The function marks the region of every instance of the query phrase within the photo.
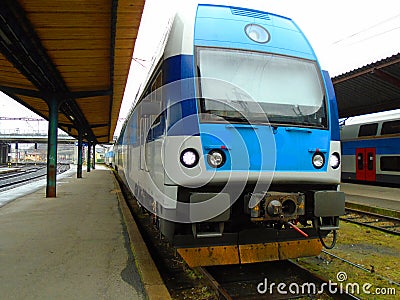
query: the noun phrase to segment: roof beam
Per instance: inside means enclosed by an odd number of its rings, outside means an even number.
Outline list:
[[[91,129],[87,120],[79,107],[73,98],[63,78],[50,58],[22,8],[16,0],[2,0],[0,3],[0,50],[3,54],[32,84],[38,88],[41,94],[40,98],[46,101],[50,106],[53,101],[67,102],[69,105],[60,105],[60,112],[64,113],[67,117],[75,119],[74,123],[85,130],[88,134],[88,138],[92,141],[96,141],[96,137]]]
[[[111,28],[110,49],[110,90],[112,91],[110,99],[110,106],[109,104],[110,110],[109,109],[108,119],[111,124],[112,114],[113,105],[114,91],[114,79],[115,57],[115,48],[116,34],[117,20],[118,4],[118,0],[112,0],[111,19]],[[108,130],[108,136],[110,136],[111,132],[111,125]]]
[[[0,3],[0,28],[2,40],[1,45],[1,51],[26,78],[30,81],[40,90],[55,90],[57,85],[56,80],[55,68],[51,68],[48,64],[49,59],[46,52],[22,8],[17,1],[9,0],[2,0]]]
[[[108,137],[108,135],[99,135],[101,136],[96,136],[99,138]]]
[[[400,99],[393,99],[391,100],[387,100],[383,102],[367,103],[364,105],[360,105],[356,107],[352,107],[341,111],[340,118],[357,116],[360,115],[368,114],[374,112],[378,112],[386,110],[391,110],[398,109],[398,106]]]
[[[360,68],[360,71],[353,72],[349,72],[332,78],[332,82],[334,85],[360,76],[373,72],[375,70],[384,68],[400,62],[400,56],[399,58],[383,63],[380,62],[373,64],[373,66],[365,68]],[[349,73],[353,73],[354,74],[349,75],[345,75]],[[376,64],[377,64],[379,63],[379,67],[376,67]]]
[[[72,98],[87,98],[99,96],[107,96],[112,95],[112,91],[109,89],[105,90],[101,90],[89,91],[85,91],[73,92],[70,94]]]
[[[32,106],[27,103],[26,103],[20,98],[17,95],[3,91],[7,96],[13,99],[30,110],[35,112],[36,114],[45,119],[48,121],[48,116],[44,115],[42,112],[36,111],[35,110]]]
[[[400,88],[400,79],[399,79],[384,71],[376,68],[370,72],[377,77],[390,84],[398,88]]]
[[[109,123],[105,123],[103,124],[96,124],[90,125],[91,128],[95,128],[104,127],[110,126],[110,124]]]
[[[42,98],[43,96],[43,95],[40,91],[27,89],[13,87],[9,87],[0,85],[0,90],[4,92],[5,93],[15,94],[25,96],[38,98]]]

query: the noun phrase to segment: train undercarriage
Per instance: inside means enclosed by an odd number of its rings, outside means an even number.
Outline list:
[[[236,264],[278,260],[318,255],[325,244],[323,240],[326,236],[339,228],[339,215],[344,214],[344,194],[336,190],[336,186],[309,186],[302,192],[298,192],[299,186],[272,186],[270,191],[263,193],[251,193],[253,187],[249,186],[245,189],[239,199],[232,204],[229,209],[215,217],[204,222],[190,223],[177,223],[160,218],[155,212],[149,212],[159,230],[176,249],[190,267],[212,265]],[[221,192],[218,187],[208,186],[194,190],[183,188],[179,188],[179,199],[186,202],[203,201]],[[249,209],[249,203],[256,198],[257,205]],[[334,233],[332,244],[335,243],[336,235]]]

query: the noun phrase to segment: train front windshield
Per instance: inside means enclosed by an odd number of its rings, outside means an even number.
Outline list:
[[[268,123],[280,125],[288,125],[323,128],[327,128],[327,115],[325,101],[325,94],[318,67],[315,61],[268,53],[226,49],[197,47],[197,63],[199,95],[200,119],[205,122],[215,122],[224,121],[244,123]]]

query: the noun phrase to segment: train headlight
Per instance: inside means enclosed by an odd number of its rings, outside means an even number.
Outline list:
[[[313,166],[317,169],[319,169],[323,167],[325,163],[325,158],[323,154],[319,152],[317,152],[313,155],[312,160],[312,162]]]
[[[340,157],[339,153],[335,152],[333,153],[332,153],[329,160],[329,164],[333,169],[337,169],[339,167],[340,163]]]
[[[192,168],[197,165],[197,164],[199,160],[199,156],[196,150],[191,148],[189,148],[182,151],[180,157],[180,161],[184,166],[188,168]]]
[[[248,38],[258,43],[262,43],[263,44],[269,42],[270,38],[270,34],[269,34],[268,30],[261,26],[257,24],[249,24],[245,26],[245,32]]]
[[[226,158],[225,154],[220,150],[216,149],[212,150],[207,154],[207,161],[210,166],[214,168],[219,168],[225,164]]]

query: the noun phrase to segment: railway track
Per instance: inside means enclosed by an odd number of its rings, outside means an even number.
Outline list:
[[[137,205],[136,200],[130,192],[121,185],[122,189],[143,237],[166,285],[173,299],[296,299],[361,299],[354,295],[347,294],[345,290],[339,290],[339,286],[335,284],[337,277],[330,282],[292,261],[280,261],[252,264],[207,267],[191,269],[187,267],[172,247],[158,233],[148,215],[140,213],[140,209]],[[282,291],[287,293],[278,293],[279,283],[286,284]],[[336,293],[329,293],[329,284],[331,284],[331,290]],[[321,294],[321,286],[326,287]],[[288,289],[292,283],[292,291]],[[300,289],[297,294],[297,287]],[[313,289],[315,284],[315,293]]]
[[[38,166],[26,166],[14,172],[10,173],[0,174],[0,191],[2,191],[13,188],[20,185],[25,184],[32,181],[41,179],[45,177],[47,173],[46,165],[40,165]],[[69,165],[58,164],[57,168],[57,172],[60,173],[64,172],[69,169]]]
[[[38,166],[40,167],[36,167],[22,168],[17,170],[13,172],[9,172],[2,174],[0,174],[0,180],[2,181],[10,179],[19,177],[22,175],[24,175],[36,172],[41,169],[45,168],[45,166]]]
[[[271,262],[243,265],[235,265],[197,268],[198,270],[209,282],[209,286],[214,289],[220,299],[305,299],[344,299],[360,299],[353,295],[349,294],[344,290],[340,290],[340,285],[332,281],[328,281],[302,267],[293,261],[275,261]]]
[[[346,208],[346,215],[340,218],[341,220],[355,224],[378,230],[387,233],[396,235],[400,235],[400,218],[392,217],[374,213],[370,212],[367,212],[355,209]]]
[[[14,172],[10,173],[2,174],[0,177],[0,190],[3,190],[11,188],[20,184],[26,183],[26,182],[42,178],[46,175],[46,167],[44,166],[39,166],[37,167],[28,167],[22,168]]]
[[[382,280],[386,281],[389,283],[397,286],[400,287],[400,283],[398,282],[396,282],[389,278],[380,275],[375,273],[375,272],[374,269],[368,269],[360,265],[350,261],[346,259],[329,252],[330,251],[322,250],[322,252],[329,256],[339,260],[356,268],[368,273],[373,273]]]

